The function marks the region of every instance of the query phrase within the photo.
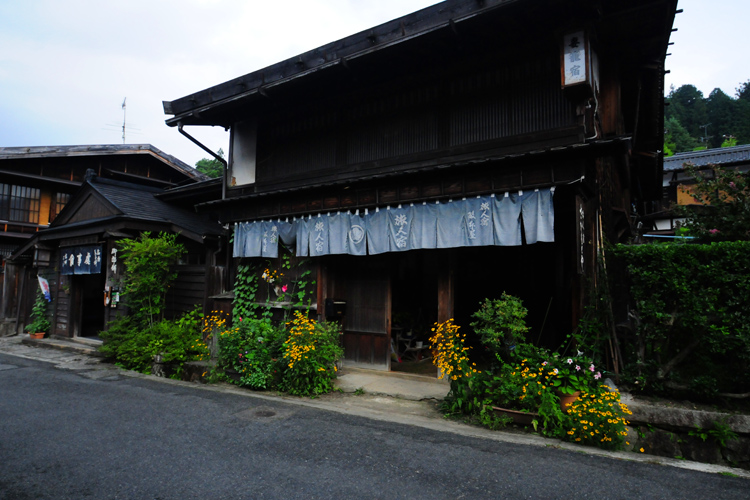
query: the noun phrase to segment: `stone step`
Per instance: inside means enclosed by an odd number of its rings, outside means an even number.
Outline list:
[[[32,339],[25,334],[21,341],[22,344],[37,347],[61,350],[63,351],[72,352],[94,356],[102,356],[98,350],[98,346],[101,345],[101,341],[77,338],[75,339],[45,338],[41,339]]]

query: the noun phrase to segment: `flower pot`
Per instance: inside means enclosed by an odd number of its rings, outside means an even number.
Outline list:
[[[533,420],[539,415],[536,413],[528,412],[524,412],[513,410],[496,407],[492,407],[494,412],[498,416],[507,416],[513,419],[513,423],[520,425],[531,425]]]
[[[33,333],[29,333],[30,338],[33,339],[40,339],[44,338],[45,334],[44,332],[37,332]]]
[[[560,407],[563,412],[567,413],[571,404],[580,396],[580,391],[576,391],[571,394],[566,394],[556,390],[556,394],[560,400]]]

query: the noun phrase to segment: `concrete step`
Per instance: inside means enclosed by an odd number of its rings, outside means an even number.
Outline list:
[[[24,333],[21,343],[25,345],[59,350],[101,357],[98,348],[103,342],[91,339],[79,338],[67,339],[53,338],[33,339]]]

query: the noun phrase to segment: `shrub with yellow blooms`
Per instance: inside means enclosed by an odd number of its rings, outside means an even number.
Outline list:
[[[289,330],[286,340],[283,344],[281,358],[284,371],[280,385],[280,389],[294,395],[309,396],[330,392],[333,388],[333,382],[337,374],[336,362],[343,355],[343,350],[339,345],[340,326],[334,322],[316,322],[299,311],[295,311],[293,320],[287,323]]]
[[[475,365],[469,358],[470,348],[465,345],[466,335],[459,332],[460,327],[454,324],[452,318],[442,323],[435,323],[430,340],[433,354],[433,362],[439,369],[439,378],[449,377],[451,389],[444,402],[444,408],[450,413],[469,413],[481,409],[481,401],[473,395],[477,392],[474,385],[482,385],[478,377],[473,376],[479,373]]]
[[[606,385],[601,385],[597,388],[582,395],[572,403],[568,412],[566,439],[577,443],[591,445],[607,449],[617,449],[621,447],[627,433],[626,428],[628,424],[626,417],[632,413],[625,404],[621,403],[619,390],[610,390]]]

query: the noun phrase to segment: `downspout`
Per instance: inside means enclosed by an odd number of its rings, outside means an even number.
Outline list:
[[[226,160],[215,153],[206,146],[193,137],[183,130],[183,124],[180,120],[178,123],[178,131],[192,142],[205,151],[218,161],[223,164],[224,168],[223,176],[222,189],[222,200],[226,198],[226,180],[227,174],[228,164]]]

